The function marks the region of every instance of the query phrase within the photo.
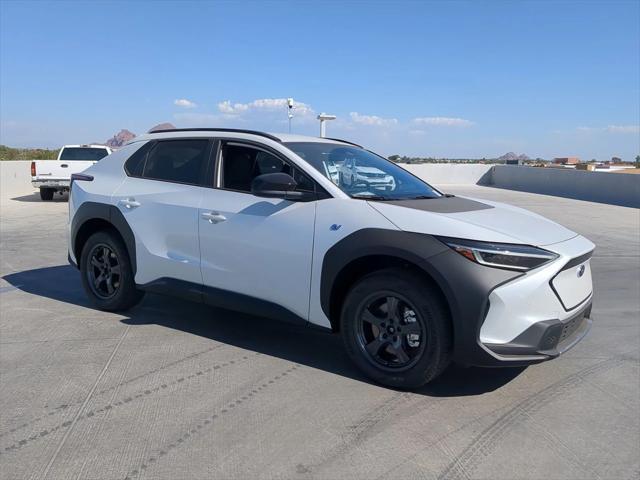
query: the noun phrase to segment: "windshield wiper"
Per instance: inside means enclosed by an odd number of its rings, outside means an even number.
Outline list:
[[[372,195],[364,194],[360,193],[360,194],[357,193],[350,196],[353,198],[367,200],[389,201],[395,200],[399,200],[398,198],[379,196],[381,195]]]

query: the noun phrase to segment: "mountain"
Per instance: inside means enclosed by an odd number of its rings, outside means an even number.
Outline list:
[[[169,130],[177,128],[172,124],[167,122],[164,123],[161,123],[151,128],[148,132],[149,133],[159,130]]]
[[[497,160],[505,161],[508,160],[519,160],[526,161],[531,159],[526,155],[524,154],[517,155],[517,154],[513,152],[509,152],[497,158]]]
[[[104,143],[111,148],[115,148],[116,149],[121,147],[127,142],[134,138],[136,135],[127,129],[123,129],[111,138]]]

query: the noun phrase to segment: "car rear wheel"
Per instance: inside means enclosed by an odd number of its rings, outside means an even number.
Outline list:
[[[417,388],[435,379],[449,365],[452,339],[450,322],[445,304],[435,288],[418,275],[398,268],[391,268],[372,273],[359,280],[348,293],[343,306],[341,318],[341,332],[347,352],[356,365],[370,378],[384,385],[402,388]]]
[[[46,201],[50,201],[53,199],[54,193],[54,189],[50,188],[40,188],[39,191],[41,200]]]
[[[102,231],[92,234],[83,247],[80,259],[80,266],[83,287],[91,302],[99,309],[109,311],[116,311],[129,309],[138,303],[142,298],[144,293],[136,288],[133,272],[127,250],[121,240],[113,233],[106,231]]]

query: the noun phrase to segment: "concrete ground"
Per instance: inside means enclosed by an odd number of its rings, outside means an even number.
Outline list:
[[[0,326],[0,478],[18,478],[265,479],[473,479],[636,479],[640,477],[640,210],[476,186],[446,187],[445,191],[507,202],[541,213],[592,239],[598,246],[592,262],[595,282],[594,327],[586,339],[558,360],[525,369],[483,369],[451,367],[440,380],[417,392],[398,392],[369,383],[349,362],[337,337],[149,294],[141,305],[123,316],[92,310],[82,293],[78,272],[66,264],[66,200],[43,203],[33,194],[3,199],[1,207]]]

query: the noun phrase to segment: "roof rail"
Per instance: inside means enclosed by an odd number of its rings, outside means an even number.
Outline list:
[[[148,132],[148,134],[164,133],[177,132],[187,132],[208,131],[217,132],[238,133],[242,133],[251,134],[264,137],[280,143],[281,143],[281,139],[273,135],[263,132],[259,131],[242,129],[224,128],[178,128],[174,129],[166,129],[156,130]]]
[[[329,140],[337,141],[352,145],[356,146],[360,148],[364,148],[363,146],[350,141],[345,140],[336,138],[324,137],[320,137]]]

